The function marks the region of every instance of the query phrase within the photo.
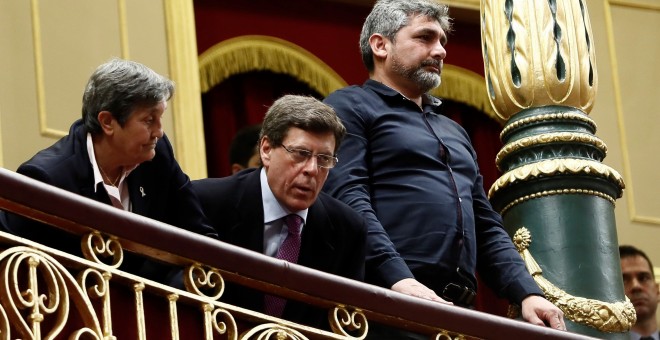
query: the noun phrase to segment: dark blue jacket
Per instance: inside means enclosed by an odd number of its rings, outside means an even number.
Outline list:
[[[331,173],[323,189],[348,204],[367,219],[369,248],[366,280],[388,288],[401,279],[414,277],[440,294],[446,284],[452,282],[476,289],[475,273],[478,269],[482,278],[498,293],[519,304],[526,295],[542,293],[527,271],[520,257],[503,227],[500,215],[493,210],[485,194],[474,151],[467,134],[457,123],[440,114],[440,100],[426,96],[423,110],[395,90],[369,79],[362,87],[352,86],[337,91],[327,97],[325,102],[334,108],[345,125],[348,133],[338,152],[339,163]]]
[[[127,179],[129,194],[132,206],[132,212],[144,216],[204,235],[217,238],[217,235],[203,214],[197,198],[192,191],[189,178],[181,169],[174,157],[172,147],[167,137],[163,136],[157,143],[155,156],[152,160],[141,164],[128,175]],[[101,182],[94,193],[94,175],[87,151],[87,133],[80,119],[72,124],[68,135],[62,138],[51,146],[41,151],[19,167],[17,172],[40,181],[103,203],[112,204]],[[8,230],[13,233],[52,247],[78,256],[82,256],[79,238],[55,228],[7,213]],[[142,272],[142,260],[128,259],[121,268],[135,274],[145,275],[162,282],[161,272],[152,274]]]

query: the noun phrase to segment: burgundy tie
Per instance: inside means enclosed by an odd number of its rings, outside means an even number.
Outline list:
[[[293,263],[297,263],[300,249],[301,237],[301,228],[303,220],[299,215],[291,214],[284,218],[284,222],[288,229],[288,234],[278,251],[276,258],[284,260]],[[264,299],[264,307],[265,313],[273,316],[280,317],[282,316],[286,300],[282,298],[270,295],[266,295]]]

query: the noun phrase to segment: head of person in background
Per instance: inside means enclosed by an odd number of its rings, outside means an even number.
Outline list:
[[[331,107],[312,97],[287,95],[275,101],[268,111],[263,122],[259,142],[259,150],[261,159],[266,172],[268,183],[275,197],[284,207],[293,212],[306,209],[314,203],[326,180],[329,171],[337,162],[336,152],[346,132],[345,128]]]
[[[643,337],[654,335],[658,336],[658,330],[656,318],[656,312],[660,294],[658,282],[656,282],[652,263],[648,256],[641,250],[633,246],[627,245],[621,245],[619,248],[621,263],[621,268],[625,294],[630,300],[634,306],[637,316],[637,320],[631,331]]]
[[[261,124],[255,124],[243,128],[238,131],[231,142],[229,153],[229,159],[231,167],[231,173],[234,174],[244,169],[258,167],[261,165],[258,148],[259,136],[261,128]]]

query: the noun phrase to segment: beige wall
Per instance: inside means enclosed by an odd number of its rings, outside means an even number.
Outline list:
[[[660,32],[660,0],[600,0],[588,2],[598,60],[599,88],[596,103],[591,115],[598,125],[598,136],[607,143],[609,150],[605,163],[618,170],[624,177],[626,184],[623,198],[617,201],[616,214],[619,244],[632,244],[646,251],[656,264],[660,264],[660,249],[656,246],[660,237],[660,184],[658,170],[660,162],[653,151],[660,146],[660,73],[660,64],[656,61],[660,54],[657,32]]]
[[[161,73],[169,75],[177,82],[178,92],[171,106],[165,127],[168,134],[173,140],[179,161],[192,178],[200,178],[206,176],[197,73],[197,63],[191,0],[120,0],[88,1],[84,0],[32,1],[0,1],[0,137],[0,165],[12,170],[37,151],[53,143],[80,114],[80,97],[87,78],[96,66],[112,56],[122,56],[142,62]],[[599,80],[599,92],[591,115],[598,125],[597,135],[609,146],[609,152],[605,162],[623,175],[627,185],[623,198],[617,201],[616,216],[620,243],[634,244],[647,251],[654,262],[660,265],[660,248],[654,246],[660,236],[660,183],[658,173],[660,162],[654,152],[660,145],[660,72],[658,34],[660,30],[660,0],[588,0],[587,4],[594,34]],[[464,8],[478,8],[478,0],[450,0],[451,4]]]
[[[183,168],[192,178],[206,177],[206,168],[203,135],[197,133],[202,124],[192,2],[185,0],[112,0],[96,1],[74,0],[48,1],[33,0],[29,1],[0,1],[0,110],[0,166],[13,170],[30,156],[66,134],[71,123],[81,116],[81,96],[88,77],[98,65],[113,57],[120,57],[140,62],[173,79],[177,85],[177,92],[164,117],[164,129],[171,139]],[[198,138],[176,138],[180,135],[202,136]],[[195,133],[184,133],[192,127]]]

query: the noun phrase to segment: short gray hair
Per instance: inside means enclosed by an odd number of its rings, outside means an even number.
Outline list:
[[[265,116],[260,134],[260,141],[263,137],[267,137],[270,143],[274,148],[282,145],[283,141],[291,127],[296,127],[309,132],[318,133],[325,133],[332,132],[335,138],[335,154],[338,149],[346,133],[346,129],[336,114],[333,108],[315,98],[309,96],[291,95],[285,95],[274,102],[267,112]]]
[[[114,58],[96,68],[91,76],[84,90],[82,102],[82,118],[87,131],[93,134],[101,133],[101,128],[98,118],[98,113],[102,111],[109,111],[122,127],[134,109],[143,106],[153,106],[164,100],[169,100],[174,93],[174,83],[167,78],[157,73],[146,66],[137,62]]]
[[[437,20],[443,30],[448,34],[451,30],[451,21],[448,7],[433,0],[378,0],[372,10],[366,19],[361,31],[360,40],[360,46],[363,62],[369,72],[373,72],[375,65],[374,66],[373,54],[369,41],[370,37],[374,34],[380,34],[394,42],[395,36],[399,30],[409,24],[411,17],[420,15]]]

